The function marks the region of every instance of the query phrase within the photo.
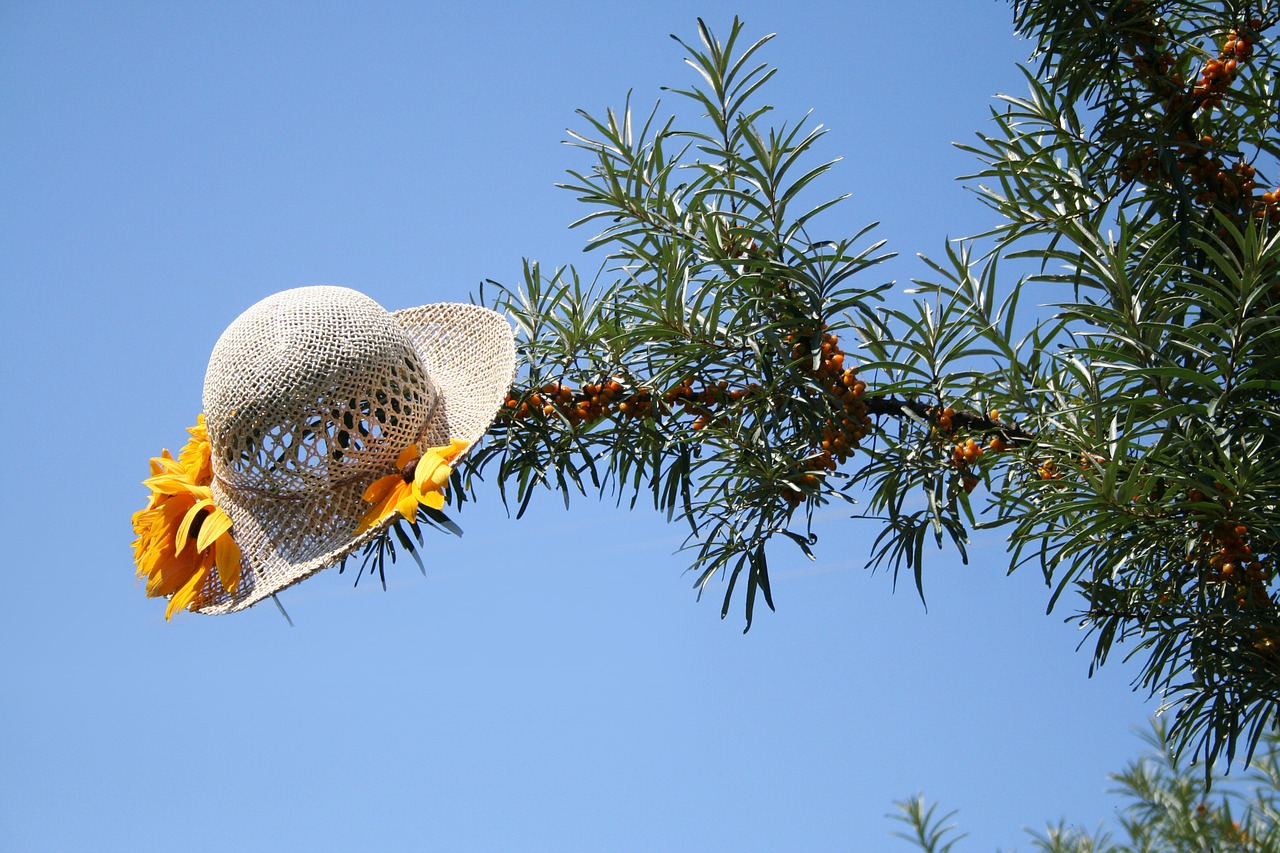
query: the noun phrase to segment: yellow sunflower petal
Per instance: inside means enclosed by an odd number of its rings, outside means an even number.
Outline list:
[[[132,527],[135,534],[142,536],[145,532],[149,530],[152,524],[151,518],[156,513],[156,509],[153,505],[141,510],[135,512],[132,517]]]
[[[420,451],[416,444],[411,444],[402,451],[397,458],[396,465],[398,469],[402,469],[411,462],[419,458]]]
[[[176,559],[174,533],[182,521],[187,511],[196,502],[187,495],[167,499],[150,509],[139,512],[134,517],[135,530],[139,537],[134,543],[134,554],[139,576],[151,573],[157,565]]]
[[[172,594],[184,586],[199,567],[198,555],[192,550],[183,555],[176,555],[166,549],[165,551],[157,550],[153,552],[146,587],[148,597],[159,597]]]
[[[168,596],[177,591],[189,577],[188,573],[177,574],[176,572],[159,570],[149,577],[145,588],[147,597],[152,598]]]
[[[413,521],[416,519],[419,497],[412,488],[406,488],[403,494],[396,503],[395,508],[406,520]]]
[[[424,493],[419,499],[422,504],[437,510],[443,509],[445,502],[443,494],[437,491]]]
[[[236,592],[241,572],[241,551],[229,532],[219,538],[215,544],[215,558],[220,581],[224,589],[230,592]]]
[[[362,501],[375,504],[382,501],[398,482],[403,482],[403,478],[398,474],[394,474],[382,477],[374,481],[367,487],[362,495]]]
[[[450,465],[441,463],[431,474],[431,484],[435,490],[443,490],[448,485],[453,469]]]
[[[158,458],[153,458],[149,460],[149,464],[150,476],[156,476],[161,474],[164,472],[164,468],[160,460],[168,456],[169,451],[165,450],[162,457]]]
[[[187,429],[191,438],[181,451],[178,457],[192,483],[204,485],[212,481],[211,447],[203,414],[197,417],[196,425]]]
[[[201,510],[213,505],[211,500],[202,500],[195,503],[185,514],[177,530],[174,541],[175,547],[175,553],[182,553],[187,546],[190,536],[190,530],[194,520]]]
[[[184,465],[172,456],[168,450],[164,450],[161,457],[152,458],[153,467],[158,466],[159,470],[153,470],[151,477],[153,479],[158,476],[173,477],[190,484],[191,480]]]
[[[179,470],[183,467],[175,458],[168,449],[163,449],[160,457],[152,458],[152,462],[158,464],[162,470],[170,471],[175,470]]]
[[[162,597],[177,591],[190,577],[190,573],[172,563],[168,565],[155,567],[149,576],[145,587],[147,597]]]
[[[141,482],[154,492],[167,495],[175,495],[188,493],[192,485],[186,478],[184,473],[174,473],[170,472],[151,477]]]
[[[358,535],[373,527],[394,511],[403,489],[408,489],[402,478],[396,475],[392,484],[381,497],[361,518],[355,532]]]
[[[418,492],[441,489],[447,483],[452,469],[434,449],[423,456],[419,461],[415,470],[414,487]]]
[[[449,446],[440,448],[445,459],[451,463],[455,458],[469,447],[470,443],[466,441],[457,439],[451,439]]]
[[[208,568],[201,568],[192,574],[188,582],[172,596],[166,610],[166,621],[170,620],[174,613],[186,608],[194,601],[201,585],[208,574]]]
[[[211,545],[230,529],[232,524],[231,520],[226,513],[214,506],[204,520],[200,528],[196,543],[197,551],[203,551]]]

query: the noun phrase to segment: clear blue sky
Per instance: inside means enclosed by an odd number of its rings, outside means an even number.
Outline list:
[[[493,489],[458,517],[467,536],[433,540],[425,580],[409,562],[392,570],[388,592],[329,571],[282,596],[298,627],[290,629],[269,604],[235,616],[163,618],[163,606],[134,585],[129,515],[142,504],[148,457],[180,445],[199,408],[205,362],[218,333],[245,307],[280,288],[323,283],[358,287],[390,309],[467,298],[482,278],[516,281],[523,256],[551,265],[578,261],[586,235],[565,228],[582,210],[553,184],[580,161],[561,142],[578,109],[651,102],[691,79],[670,32],[692,40],[696,14],[723,32],[736,11],[754,36],[779,33],[764,57],[783,69],[766,92],[782,118],[809,112],[831,129],[824,152],[845,157],[826,187],[855,197],[826,222],[838,234],[875,220],[900,258],[866,283],[922,274],[916,255],[989,223],[984,208],[952,179],[972,166],[951,144],[985,125],[992,93],[1023,91],[1015,63],[1025,58],[1004,2],[738,3],[0,3],[0,278],[3,294],[0,528],[6,544],[0,619],[0,849],[17,851],[318,850],[714,850],[897,851],[890,802],[922,790],[960,812],[969,852],[1027,846],[1019,827],[1065,816],[1091,826],[1111,815],[1106,777],[1140,749],[1131,732],[1154,708],[1127,688],[1136,670],[1116,662],[1090,681],[1078,631],[1044,612],[1048,593],[1033,573],[1007,578],[1000,540],[980,539],[969,567],[942,556],[928,568],[929,613],[909,590],[861,569],[872,530],[834,515],[823,520],[818,564],[780,547],[773,560],[778,614],[763,613],[745,637],[737,613],[721,623],[716,600],[695,604],[677,547],[683,534],[651,514],[578,498],[568,513],[551,493],[518,522],[507,518]]]

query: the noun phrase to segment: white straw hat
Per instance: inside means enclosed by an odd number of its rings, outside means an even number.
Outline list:
[[[242,554],[240,582],[230,594],[211,576],[200,612],[221,613],[242,609],[341,561],[355,549],[383,533],[395,515],[357,535],[359,519],[370,507],[361,497],[372,481],[395,472],[397,456],[410,445],[441,446],[458,439],[469,447],[485,433],[505,398],[516,369],[512,329],[503,316],[479,306],[445,303],[389,312],[361,292],[339,287],[305,287],[277,293],[250,307],[227,328],[214,347],[205,378],[203,403],[212,458],[214,503],[232,518],[232,535]]]

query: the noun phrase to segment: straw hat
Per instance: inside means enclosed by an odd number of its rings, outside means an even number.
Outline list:
[[[200,612],[221,613],[242,609],[343,560],[349,553],[383,533],[392,519],[356,535],[359,519],[369,507],[360,497],[373,480],[395,472],[397,456],[410,445],[441,446],[458,439],[469,447],[485,433],[504,399],[515,373],[513,329],[500,314],[469,304],[437,304],[390,312],[368,297],[351,289],[327,286],[292,289],[270,296],[248,309],[229,326],[215,345],[206,374],[203,402],[214,473],[213,502],[231,517],[233,535],[242,555],[240,583],[232,594],[218,586]]]

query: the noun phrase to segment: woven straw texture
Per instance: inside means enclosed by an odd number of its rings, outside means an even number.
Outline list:
[[[515,372],[512,328],[502,316],[485,308],[460,304],[436,304],[390,313],[360,292],[341,287],[308,287],[280,292],[252,306],[228,327],[216,344],[206,373],[203,402],[212,453],[214,502],[232,518],[233,535],[243,554],[239,587],[231,595],[211,576],[200,613],[222,613],[243,609],[334,564],[384,531],[386,524],[355,536],[358,520],[369,507],[360,497],[373,480],[394,472],[397,455],[410,444],[443,445],[453,438],[472,444],[483,435],[504,400]]]

